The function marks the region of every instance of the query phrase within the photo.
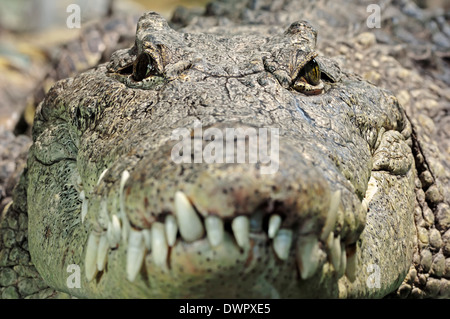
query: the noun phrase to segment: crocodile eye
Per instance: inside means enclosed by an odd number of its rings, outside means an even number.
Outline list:
[[[156,74],[156,70],[153,64],[153,60],[148,54],[144,53],[140,55],[139,55],[135,62],[134,61],[133,70],[133,79],[136,81],[141,81],[146,78],[148,77]]]
[[[303,77],[309,84],[313,85],[317,85],[320,83],[320,79],[321,73],[318,63],[313,58],[312,60],[308,62],[305,66],[300,72],[299,77]]]

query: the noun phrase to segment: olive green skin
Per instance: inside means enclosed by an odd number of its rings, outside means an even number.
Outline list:
[[[142,17],[138,25],[135,47],[115,52],[110,63],[56,84],[38,109],[33,130],[34,142],[30,150],[27,175],[27,199],[29,219],[29,247],[34,264],[46,283],[57,290],[79,297],[150,298],[213,297],[381,297],[396,289],[409,271],[416,236],[413,217],[415,168],[411,148],[411,127],[395,97],[389,93],[340,70],[332,61],[324,57],[317,57],[322,74],[337,75],[333,79],[321,80],[323,87],[319,94],[309,96],[295,90],[295,81],[302,68],[315,54],[315,31],[308,23],[293,23],[289,29],[243,27],[224,34],[179,33],[171,29],[158,14],[148,13]],[[250,233],[250,248],[239,250],[231,233],[226,232],[222,246],[212,249],[206,238],[188,244],[179,238],[170,253],[170,262],[167,268],[155,267],[150,251],[146,256],[142,270],[132,283],[126,277],[127,240],[108,252],[107,268],[89,283],[85,275],[85,260],[87,237],[92,231],[105,232],[105,222],[114,214],[120,214],[120,178],[126,169],[130,174],[124,192],[124,208],[130,224],[136,229],[148,228],[165,214],[174,212],[173,198],[176,191],[182,190],[194,203],[200,215],[216,214],[228,224],[237,215],[252,216],[264,203],[277,202],[276,210],[283,215],[282,228],[293,229],[294,239],[287,261],[280,261],[273,252],[270,241],[264,232]],[[280,130],[279,170],[274,174],[262,175],[255,164],[176,164],[169,157],[176,142],[170,138],[174,129],[191,128],[198,118],[204,127],[226,128],[231,127],[276,128]],[[339,277],[329,262],[324,241],[320,241],[320,267],[313,277],[303,281],[299,276],[295,251],[305,234],[320,237],[327,216],[330,196],[338,190],[342,193],[334,233],[339,235],[343,243],[356,250],[358,270],[352,282],[345,276]],[[157,75],[146,81],[123,72],[144,52],[151,52]],[[79,265],[82,272],[80,288],[68,288],[69,265]],[[379,286],[368,285],[372,271],[369,265],[378,265],[382,271]],[[89,200],[87,219],[81,223],[81,190]],[[367,198],[368,212],[361,202]],[[100,174],[107,168],[107,172],[99,182]],[[372,187],[368,198],[369,180]]]

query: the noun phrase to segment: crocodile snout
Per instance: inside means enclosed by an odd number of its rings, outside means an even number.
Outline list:
[[[280,289],[310,278],[325,266],[339,278],[346,274],[352,281],[356,269],[355,242],[362,230],[367,206],[362,205],[355,215],[359,226],[347,225],[340,189],[331,184],[302,151],[301,143],[295,147],[292,143],[293,134],[273,128],[257,128],[239,123],[222,123],[203,127],[175,131],[177,136],[153,151],[139,161],[132,170],[124,170],[116,183],[120,193],[117,213],[97,214],[97,220],[87,243],[85,260],[87,280],[91,280],[105,269],[107,252],[125,247],[126,279],[131,283],[152,278],[161,286],[175,278],[196,296],[200,296],[208,289],[216,289],[218,285],[225,285],[224,296],[236,293],[241,284],[223,281],[240,276],[253,296],[258,291],[276,293]],[[113,207],[103,195],[91,199],[93,203],[90,209],[102,211],[102,207]],[[107,172],[98,183],[99,190],[103,187],[103,179],[108,180]],[[262,283],[273,288],[263,290],[256,288]],[[283,279],[271,275],[287,272]],[[198,276],[198,286],[192,283]]]

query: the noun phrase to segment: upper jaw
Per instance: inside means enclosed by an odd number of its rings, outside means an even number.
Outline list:
[[[280,172],[272,175],[261,175],[257,167],[251,164],[183,164],[152,168],[150,163],[171,163],[169,159],[162,159],[173,145],[169,143],[150,156],[143,159],[131,170],[112,167],[100,175],[98,183],[89,199],[85,200],[87,226],[90,230],[85,250],[85,265],[86,279],[91,282],[108,280],[108,273],[118,266],[123,274],[123,282],[128,285],[139,285],[152,278],[155,285],[168,285],[169,276],[180,280],[180,291],[187,290],[200,297],[206,287],[215,292],[220,289],[218,282],[238,274],[250,284],[245,288],[250,296],[261,296],[262,291],[256,287],[263,283],[271,287],[266,292],[281,294],[282,287],[289,285],[288,294],[305,296],[305,290],[300,289],[304,281],[324,276],[324,272],[335,281],[344,275],[353,280],[355,270],[355,243],[363,228],[367,206],[362,205],[356,195],[352,195],[345,189],[333,188],[314,167],[310,165],[281,141],[281,153],[288,152],[291,157],[280,155]],[[291,274],[283,279],[277,278],[266,279],[263,275],[275,267]],[[203,284],[191,285],[192,278],[200,275],[209,279]],[[236,287],[230,284],[222,297],[236,296]],[[356,202],[356,212],[345,211],[345,206]],[[354,214],[355,224],[347,224],[346,214]],[[116,265],[119,254],[125,261]],[[181,296],[173,292],[170,296]],[[230,267],[220,267],[231,263]],[[298,286],[292,284],[293,279]]]

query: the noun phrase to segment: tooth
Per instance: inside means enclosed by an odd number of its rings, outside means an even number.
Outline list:
[[[335,239],[333,232],[331,232],[327,240],[327,245],[329,250],[329,254],[331,262],[336,272],[338,272],[340,268],[341,258],[341,247],[340,238],[339,234]]]
[[[281,218],[279,215],[275,214],[273,214],[270,218],[269,220],[268,233],[269,238],[274,238],[281,224]]]
[[[281,260],[285,260],[288,258],[290,249],[292,242],[292,231],[287,229],[280,229],[275,237],[273,241],[273,247],[277,255]]]
[[[123,243],[126,243],[128,239],[128,235],[130,228],[130,226],[125,211],[124,189],[126,181],[128,180],[130,175],[128,171],[124,170],[122,173],[121,177],[120,186],[119,198],[120,208],[120,216],[122,220],[122,239]]]
[[[341,192],[342,191],[338,190],[332,194],[330,202],[329,208],[326,219],[325,224],[322,231],[321,238],[322,241],[326,240],[328,236],[333,229],[335,225],[337,218],[337,214],[341,196]]]
[[[151,234],[151,230],[149,229],[145,229],[141,231],[144,237],[144,241],[145,245],[148,250],[151,250]]]
[[[167,215],[165,221],[165,230],[167,238],[167,242],[170,247],[172,247],[175,243],[178,230],[178,229],[175,217],[172,215]]]
[[[340,245],[341,254],[340,267],[338,273],[337,272],[338,278],[341,278],[344,274],[346,270],[347,264],[345,246],[343,242]]]
[[[127,278],[130,282],[134,281],[141,268],[143,262],[145,251],[144,239],[141,232],[130,228],[128,244],[127,255],[127,263],[126,268]]]
[[[310,278],[314,275],[318,267],[320,254],[319,253],[319,248],[318,239],[313,235],[308,235],[300,237],[297,243],[297,261],[301,276],[303,280]]]
[[[354,282],[356,278],[357,261],[356,246],[357,245],[354,245],[347,248],[347,266],[345,272],[346,275],[350,282]]]
[[[90,281],[94,278],[97,272],[97,265],[96,265],[98,249],[99,241],[100,239],[98,234],[93,231],[92,231],[89,236],[87,243],[86,249],[85,264],[85,272],[87,280]]]
[[[249,221],[248,217],[244,216],[239,216],[235,218],[234,218],[232,222],[232,229],[237,243],[239,247],[243,248],[248,246],[249,244]]]
[[[88,199],[86,199],[84,190],[80,192],[79,197],[82,201],[81,214],[81,220],[83,224],[85,219],[85,218],[88,212]]]
[[[128,171],[126,170],[125,169],[122,173],[120,184],[119,200],[120,204],[120,213],[123,215],[125,215],[124,202],[124,189],[126,181],[128,180],[130,175]]]
[[[205,226],[207,234],[208,239],[211,245],[211,246],[215,247],[219,245],[222,241],[223,239],[224,229],[224,225],[222,219],[216,216],[211,215],[205,218]]]
[[[108,245],[108,241],[106,233],[105,233],[101,235],[99,242],[97,256],[97,267],[98,271],[102,271],[104,268],[106,264],[107,258],[107,253],[109,248]]]
[[[112,215],[112,220],[108,222],[107,238],[111,248],[115,248],[120,241],[121,235],[121,229],[120,222],[117,216],[115,215],[116,214]]]
[[[166,266],[168,251],[168,246],[166,241],[165,230],[164,224],[158,222],[154,222],[152,226],[151,233],[152,237],[151,240],[152,250],[153,262],[158,266],[165,268]]]
[[[88,200],[86,199],[84,199],[82,203],[82,208],[81,215],[82,223],[84,223],[85,218],[88,212]]]
[[[175,210],[178,224],[181,236],[185,241],[190,242],[197,240],[203,237],[204,233],[204,228],[201,220],[194,209],[186,196],[183,192],[177,191],[175,195]]]
[[[97,185],[99,185],[101,181],[107,172],[108,170],[108,168],[104,170],[103,171],[100,175],[98,179]]]
[[[128,179],[130,175],[128,171],[126,170],[125,169],[122,173],[121,177],[120,186],[120,190],[123,191],[125,184]]]

